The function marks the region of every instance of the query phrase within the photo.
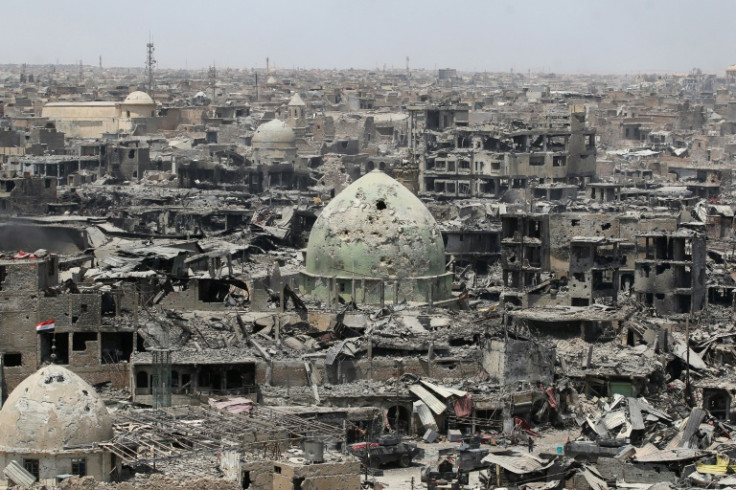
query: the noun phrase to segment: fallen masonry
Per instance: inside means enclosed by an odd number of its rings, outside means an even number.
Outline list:
[[[111,70],[92,95],[73,78],[41,88],[14,73],[0,90],[0,488],[132,489],[207,488],[290,490],[456,488],[603,489],[728,488],[735,485],[736,451],[736,269],[732,162],[736,155],[736,67],[724,78],[696,72],[643,82],[644,77],[466,73],[451,69],[429,71],[229,70],[225,73],[163,70],[160,85],[146,88],[131,73]]]

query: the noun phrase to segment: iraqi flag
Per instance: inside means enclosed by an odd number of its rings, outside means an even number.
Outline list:
[[[55,329],[55,321],[54,319],[42,322],[36,324],[36,331],[39,332],[47,331],[51,331]]]

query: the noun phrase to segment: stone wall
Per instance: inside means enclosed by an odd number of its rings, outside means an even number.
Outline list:
[[[520,382],[541,383],[548,385],[552,384],[554,375],[555,348],[548,348],[536,343],[511,339],[505,341],[498,339],[493,339],[485,343],[482,355],[482,366],[491,378],[507,385],[512,385]]]
[[[274,462],[273,469],[273,490],[354,490],[360,488],[360,462],[355,462],[328,463],[301,465],[285,462]]]

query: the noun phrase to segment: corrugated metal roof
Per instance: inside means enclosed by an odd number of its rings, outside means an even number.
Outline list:
[[[637,462],[643,463],[645,462],[654,463],[661,462],[682,461],[699,458],[707,452],[693,449],[674,449],[660,450],[650,443],[638,450],[637,450],[635,458]]]
[[[16,461],[12,460],[5,468],[3,472],[8,479],[24,487],[30,487],[36,482],[36,478]]]
[[[467,392],[451,388],[438,385],[424,380],[419,380],[423,385],[429,388],[439,395],[444,398],[449,398],[452,396],[456,396],[461,397],[466,396]]]
[[[496,464],[509,471],[516,474],[524,474],[534,472],[541,471],[551,466],[554,461],[546,461],[533,456],[514,452],[509,452],[509,454],[496,454],[492,453],[487,455],[482,461],[484,463]]]
[[[631,421],[632,426],[632,430],[644,430],[645,428],[642,415],[640,406],[638,402],[635,398],[629,397],[627,399],[629,414]]]
[[[442,414],[446,409],[446,405],[440,401],[433,395],[422,386],[416,384],[409,386],[408,390],[418,397],[436,414]]]
[[[414,410],[418,415],[424,428],[431,428],[436,431],[439,429],[434,418],[432,414],[427,406],[423,401],[417,401],[413,403]]]
[[[592,490],[607,490],[608,486],[605,481],[598,475],[593,472],[591,467],[585,466],[580,472]]]
[[[729,206],[725,205],[710,205],[710,209],[712,212],[712,214],[720,214],[725,217],[734,217],[734,213],[733,209]]]
[[[606,415],[603,421],[604,426],[610,431],[622,425],[626,422],[626,418],[623,411],[615,411],[617,412],[612,412]]]

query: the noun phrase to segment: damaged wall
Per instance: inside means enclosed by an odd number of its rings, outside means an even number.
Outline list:
[[[508,386],[523,382],[534,384],[541,383],[545,385],[552,385],[554,377],[555,347],[547,347],[535,342],[511,339],[506,340],[490,339],[484,343],[482,353],[482,367],[491,378]]]
[[[374,279],[356,300],[372,304],[381,304],[381,296],[398,297],[398,301],[425,302],[431,293],[433,300],[447,299],[450,295],[451,277],[445,270],[444,244],[436,222],[427,209],[408,189],[382,172],[374,171],[361,178],[346,189],[324,209],[313,226],[308,245],[306,271],[301,277],[304,289],[319,298],[334,298],[335,292],[345,299],[351,298],[353,279],[369,278]],[[386,286],[393,287],[394,291],[385,291]],[[394,284],[382,286],[384,280]]]

